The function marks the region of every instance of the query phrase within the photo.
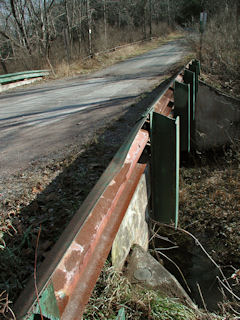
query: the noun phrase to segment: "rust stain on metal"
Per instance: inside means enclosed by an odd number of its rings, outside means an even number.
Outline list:
[[[184,75],[181,74],[177,75],[178,76],[174,79],[179,82],[183,82],[183,76]]]
[[[154,111],[166,116],[169,116],[172,110],[172,106],[169,105],[171,102],[173,105],[174,97],[173,91],[170,87],[166,92],[157,102],[154,107]]]
[[[168,117],[173,117],[174,96],[174,92],[173,83],[167,90],[158,100],[155,104],[154,107],[154,111]],[[183,82],[183,75],[179,73],[175,79],[176,80],[179,82]]]
[[[127,181],[124,191],[121,195],[115,207],[110,210],[107,220],[102,229],[101,233],[99,233],[97,237],[98,241],[94,242],[94,254],[92,254],[88,257],[87,266],[82,266],[82,272],[79,278],[76,286],[73,291],[68,304],[62,314],[62,318],[66,320],[75,319],[79,319],[83,313],[85,305],[86,305],[100,273],[111,248],[112,243],[127,209],[140,178],[145,169],[146,165],[142,164],[137,164],[134,171]]]
[[[55,279],[56,279],[54,288],[56,292],[60,290],[64,287],[64,283],[66,282],[66,277],[65,272],[59,269],[57,271],[56,269],[55,275]]]
[[[121,169],[108,186],[94,207],[77,235],[62,259],[52,277],[54,289],[61,315],[65,314],[63,319],[67,319],[65,309],[69,310],[69,303],[73,307],[71,302],[76,296],[75,292],[80,285],[81,287],[81,297],[77,293],[78,299],[83,299],[87,303],[90,294],[95,284],[95,280],[89,278],[86,280],[86,273],[91,269],[91,265],[96,257],[100,246],[99,242],[105,242],[104,239],[108,237],[105,230],[109,224],[114,212],[114,217],[116,214],[116,208],[119,204],[120,199],[126,192],[126,188],[129,183],[130,177],[135,174],[137,162],[148,140],[149,136],[148,132],[144,130],[140,130],[137,135],[130,148],[124,163]],[[119,226],[125,212],[121,212],[116,218],[119,222]],[[110,242],[104,246],[110,250],[113,238],[112,236]],[[99,267],[99,273],[104,262],[100,258]],[[115,231],[110,233],[114,235],[117,231],[116,227],[112,229]],[[127,196],[130,197],[129,191]],[[94,268],[98,268],[95,264]]]
[[[65,263],[65,267],[67,271],[68,272],[72,271],[74,268],[76,264],[76,261],[78,261],[81,255],[81,253],[80,252],[75,250],[76,251],[72,251],[71,255],[70,255]]]

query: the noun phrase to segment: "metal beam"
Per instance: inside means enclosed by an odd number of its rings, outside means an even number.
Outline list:
[[[114,238],[139,180],[147,165],[137,163],[149,139],[149,135],[147,131],[143,130],[139,130],[131,143],[124,146],[124,150],[120,149],[98,183],[98,189],[103,191],[97,193],[93,190],[85,201],[81,208],[76,214],[66,229],[56,245],[48,259],[44,262],[38,272],[39,278],[38,284],[39,296],[43,297],[50,284],[54,286],[54,292],[59,310],[60,318],[69,319],[76,319],[80,317],[89,298],[109,252]],[[15,310],[18,318],[31,319],[30,315],[34,313],[38,304],[36,294],[33,289],[34,284],[30,282],[28,286],[25,290],[15,306]],[[43,303],[40,297],[40,305]],[[51,299],[55,300],[52,295]],[[124,158],[122,163],[123,154]]]
[[[155,112],[153,112],[151,118],[151,165],[152,185],[152,192],[153,214],[155,220],[165,223],[174,222],[176,227],[178,222],[178,204],[179,182],[179,117],[177,120],[169,118]]]
[[[189,70],[195,73],[195,87],[196,93],[195,100],[196,102],[196,99],[198,91],[198,80],[200,73],[200,61],[196,60],[193,60],[192,63],[189,64]]]
[[[162,90],[158,97],[137,122],[125,143],[121,147],[106,170],[75,215],[46,259],[38,270],[38,285],[40,306],[43,314],[47,319],[56,320],[62,318],[70,320],[80,318],[86,304],[107,256],[114,238],[128,206],[132,196],[146,165],[138,163],[140,157],[149,139],[149,135],[147,131],[141,129],[145,123],[148,128],[150,115],[151,145],[151,160],[152,200],[155,219],[166,223],[175,222],[176,227],[178,222],[179,167],[180,141],[180,120],[181,122],[181,150],[190,150],[190,143],[191,113],[190,106],[194,107],[193,100],[193,92],[194,84],[192,72],[187,71],[184,80],[190,84],[175,82],[173,95],[173,81]],[[40,309],[37,302],[33,281],[31,280],[15,305],[15,310],[19,319],[34,319],[34,314],[39,318]],[[195,69],[194,74],[198,74],[198,63],[194,61],[189,68]],[[174,80],[183,82],[182,70]],[[199,77],[195,76],[195,83]],[[57,305],[58,311],[54,310]]]
[[[184,79],[184,83],[189,84],[190,84],[190,113],[191,121],[194,120],[195,120],[195,103],[196,97],[195,99],[196,94],[195,85],[195,73],[189,70],[185,69],[183,79]]]
[[[180,119],[180,147],[181,151],[185,151],[190,152],[191,127],[191,122],[190,101],[190,85],[188,84],[181,83],[177,81],[175,81],[174,98],[174,116],[175,120],[179,115]]]
[[[47,72],[37,73],[33,72],[31,73],[19,75],[10,76],[3,78],[0,79],[0,84],[2,85],[22,80],[41,77],[49,75],[49,72]]]

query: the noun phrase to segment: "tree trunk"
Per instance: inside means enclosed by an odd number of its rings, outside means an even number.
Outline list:
[[[70,53],[70,48],[69,39],[68,30],[66,27],[63,31],[64,44],[65,48],[66,55],[67,57],[68,65],[70,65],[71,54]]]
[[[70,18],[69,11],[67,3],[67,0],[64,1],[66,15],[67,21],[67,28],[65,30],[65,34],[66,40],[68,47],[67,52],[68,50],[68,62],[70,61],[72,54],[72,37],[70,29],[70,24],[71,24],[70,20],[71,20]]]
[[[171,22],[170,9],[170,0],[167,0],[167,6],[168,10],[167,8],[168,12],[168,24],[170,27]]]
[[[143,11],[144,9],[143,22],[143,27],[144,39],[147,39],[147,16],[146,11],[147,13],[146,7],[146,3],[145,2],[144,7]]]
[[[29,53],[31,56],[31,48],[29,44],[28,37],[27,37],[25,29],[22,23],[22,21],[20,21],[17,15],[17,12],[18,8],[17,8],[15,3],[14,0],[10,0],[11,10],[15,21],[17,25],[22,38],[23,42]]]
[[[88,25],[88,32],[89,48],[89,54],[92,58],[93,57],[92,46],[92,14],[89,3],[89,0],[87,0],[87,9]]]
[[[152,36],[152,0],[149,0],[149,33],[151,39]]]
[[[7,74],[8,72],[6,64],[4,60],[0,58],[0,62],[4,73]]]
[[[239,28],[240,30],[240,2],[237,3],[236,16],[236,27],[237,31],[240,31]]]
[[[107,48],[107,22],[106,7],[106,0],[103,0],[103,5],[104,13],[103,11],[104,15],[104,28],[105,44],[105,48]]]

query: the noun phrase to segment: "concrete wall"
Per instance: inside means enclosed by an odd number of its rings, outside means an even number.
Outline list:
[[[225,95],[214,88],[200,81],[196,107],[196,134],[195,139],[197,146],[195,147],[199,150],[202,150],[223,145],[235,138],[240,139],[240,100],[235,99]]]
[[[149,235],[148,230],[148,225],[146,221],[146,217],[148,216],[148,202],[150,186],[149,185],[149,170],[147,169],[141,178],[137,186],[128,208],[126,212],[117,234],[113,243],[112,250],[112,263],[117,270],[121,270],[132,246],[132,245],[137,244],[143,248],[144,250],[148,250]]]
[[[16,87],[25,85],[30,84],[37,81],[42,80],[42,77],[38,77],[40,78],[28,79],[24,80],[15,82],[13,83],[2,85],[0,83],[0,93],[4,91],[6,91]]]

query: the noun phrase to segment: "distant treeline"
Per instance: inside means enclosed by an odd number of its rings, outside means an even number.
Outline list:
[[[199,19],[199,14],[202,10],[206,10],[210,16],[222,9],[235,7],[239,18],[239,5],[237,0],[221,0],[217,1],[209,0],[0,0],[0,61],[2,68],[1,73],[6,73],[13,69],[40,68],[47,64],[52,65],[65,59],[69,61],[88,55],[93,55],[96,51],[105,49],[125,43],[159,35],[165,32],[166,26],[171,28],[177,25],[185,26]]]

